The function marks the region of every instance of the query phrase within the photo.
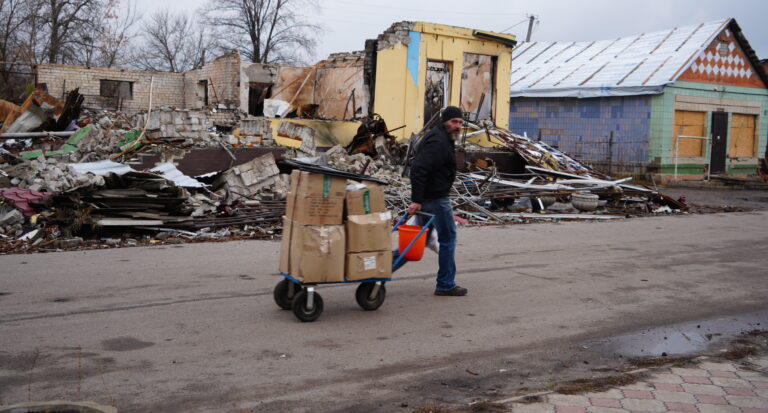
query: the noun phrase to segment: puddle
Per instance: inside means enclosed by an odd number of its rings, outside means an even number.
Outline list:
[[[592,341],[586,346],[594,350],[613,353],[627,357],[655,357],[692,354],[706,351],[711,346],[731,339],[735,336],[753,330],[768,330],[768,310],[761,311],[677,324],[632,332],[605,339]]]

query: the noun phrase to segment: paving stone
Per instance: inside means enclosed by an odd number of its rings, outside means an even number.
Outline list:
[[[700,413],[741,413],[741,409],[735,406],[712,405],[710,404],[697,404]]]
[[[755,388],[760,389],[768,389],[768,381],[751,381],[751,383]]]
[[[738,369],[730,363],[712,362],[703,362],[699,364],[700,368],[711,371],[727,371],[734,372]]]
[[[728,378],[738,379],[738,377],[735,372],[731,371],[714,370],[710,370],[710,375],[711,377]]]
[[[697,409],[696,405],[687,403],[667,402],[665,404],[669,412],[675,412],[698,413],[698,409]]]
[[[649,383],[645,382],[637,382],[629,385],[623,386],[622,389],[630,390],[649,391],[654,390],[654,389]]]
[[[554,405],[563,406],[573,406],[584,407],[591,406],[588,398],[584,396],[578,395],[551,394],[551,395],[546,396],[547,402]]]
[[[768,408],[768,400],[759,397],[751,396],[733,396],[729,395],[725,397],[731,405],[740,407],[763,408]]]
[[[740,396],[755,396],[755,394],[750,388],[736,387],[723,387],[724,392],[725,391],[727,395]]]
[[[621,404],[619,400],[614,398],[606,398],[590,397],[589,399],[592,405],[597,407],[616,408],[621,408]]]
[[[681,376],[696,376],[709,377],[709,371],[699,368],[671,368],[672,373]]]
[[[657,383],[680,384],[684,382],[681,377],[677,375],[668,373],[661,373],[652,375],[649,379],[650,382]]]
[[[741,409],[742,411],[742,413],[768,413],[768,409],[756,408],[752,408],[746,407]]]
[[[663,402],[657,400],[639,399],[634,399],[629,398],[621,400],[621,402],[623,407],[631,411],[636,411],[661,412],[665,412],[667,409]]]
[[[592,406],[587,408],[587,412],[592,413],[629,413],[629,411],[621,408],[610,408],[602,407]]]
[[[654,399],[652,392],[647,390],[641,390],[625,389],[623,391],[625,398],[632,399]]]
[[[762,397],[768,399],[768,389],[755,389],[753,390],[757,396]]]
[[[696,403],[697,401],[695,397],[691,394],[682,392],[657,390],[653,392],[656,399],[666,402],[689,403]]]
[[[698,376],[681,376],[681,377],[685,383],[700,384],[713,384],[708,377]]]
[[[700,395],[696,395],[695,397],[698,401],[700,403],[719,405],[725,405],[729,402],[722,396]]]
[[[721,387],[712,385],[692,384],[686,383],[681,385],[686,392],[694,394],[700,394],[716,396],[725,396],[725,391]]]
[[[555,409],[553,405],[546,403],[525,404],[521,403],[514,403],[510,405],[512,407],[512,411],[516,413],[554,413]]]
[[[752,386],[749,381],[741,379],[726,378],[712,377],[711,380],[713,384],[724,387],[732,387],[751,388]]]
[[[759,372],[754,371],[750,370],[740,370],[735,373],[739,376],[744,379],[753,381],[756,380],[765,381],[767,377],[766,376],[766,375]]]
[[[555,407],[555,412],[558,413],[586,413],[586,409],[585,407],[575,406],[562,406],[558,405],[556,406]]]
[[[768,357],[764,358],[749,358],[749,362],[750,362],[764,368],[768,368]]]
[[[590,398],[594,397],[599,398],[619,399],[624,398],[624,396],[620,389],[611,389],[607,391],[590,393],[584,395]]]
[[[653,385],[656,389],[657,390],[673,392],[684,392],[684,390],[681,385],[677,384],[665,383],[653,383]]]

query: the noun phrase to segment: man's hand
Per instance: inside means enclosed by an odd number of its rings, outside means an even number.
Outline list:
[[[409,215],[413,215],[420,211],[422,206],[422,204],[414,202],[412,203],[411,203],[407,210],[407,212]]]

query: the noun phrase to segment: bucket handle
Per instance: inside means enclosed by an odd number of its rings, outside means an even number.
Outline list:
[[[418,234],[414,237],[405,249],[401,251],[398,257],[393,264],[393,268],[398,268],[398,266],[405,258],[406,254],[416,242],[429,228],[432,224],[435,218],[434,214],[431,214],[424,212],[419,211],[415,214],[424,216],[429,217],[427,222],[421,229]],[[409,218],[409,214],[406,212],[401,219],[397,222],[393,228],[392,233],[402,224]]]

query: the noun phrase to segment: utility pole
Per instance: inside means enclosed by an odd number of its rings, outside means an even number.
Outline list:
[[[529,18],[529,22],[527,34],[525,42],[530,42],[532,31],[533,25],[535,20],[535,16],[534,15],[530,15]]]

